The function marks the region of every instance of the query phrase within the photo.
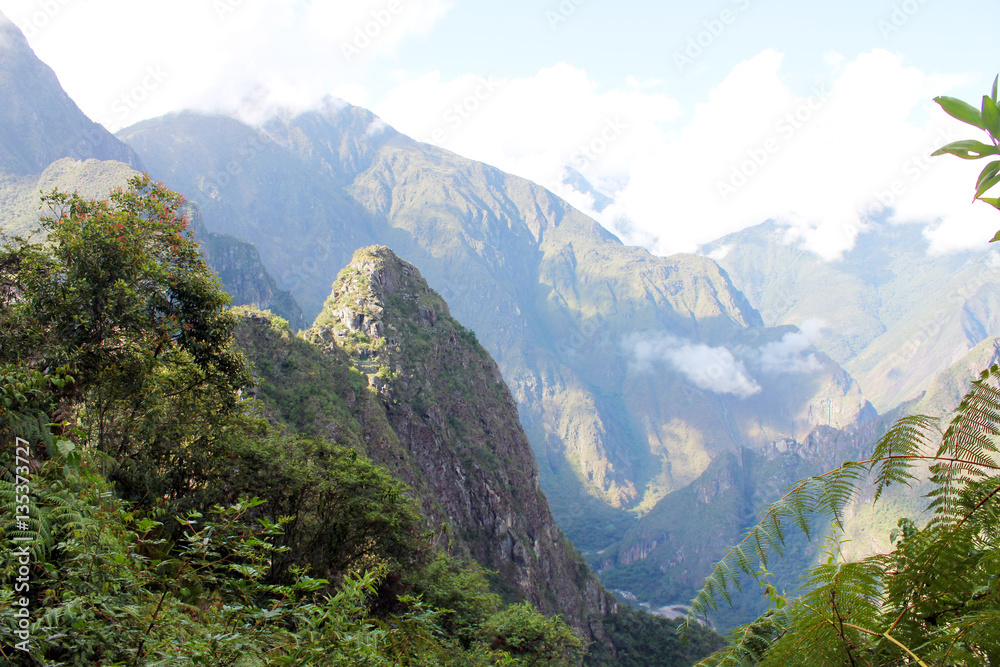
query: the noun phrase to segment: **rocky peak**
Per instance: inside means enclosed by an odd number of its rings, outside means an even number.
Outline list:
[[[351,263],[342,271],[320,316],[304,336],[333,355],[345,353],[357,370],[366,374],[403,451],[371,451],[371,457],[387,466],[416,489],[429,526],[438,532],[439,543],[460,555],[470,556],[496,575],[494,584],[508,599],[527,599],[547,613],[558,613],[591,637],[600,640],[603,631],[598,620],[614,609],[614,601],[558,529],[538,484],[538,466],[518,418],[517,408],[495,362],[467,329],[452,318],[445,302],[426,283],[418,270],[382,245],[357,250]]]
[[[343,335],[345,329],[350,332],[360,332],[372,338],[382,338],[385,332],[383,322],[386,304],[397,296],[405,310],[408,304],[428,326],[434,326],[440,316],[450,316],[447,304],[432,291],[414,266],[402,260],[386,246],[373,246],[358,251],[349,266],[342,271],[332,292],[316,322],[316,326],[329,326]]]

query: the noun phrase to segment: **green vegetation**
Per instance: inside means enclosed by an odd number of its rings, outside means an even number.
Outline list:
[[[1000,110],[998,110],[998,84],[999,76],[994,81],[991,93],[983,96],[980,108],[975,107],[961,100],[945,96],[934,99],[950,116],[984,131],[988,134],[989,144],[976,140],[963,140],[951,143],[935,151],[932,155],[951,154],[966,160],[1000,155]],[[1000,210],[1000,198],[983,196],[1000,182],[1000,160],[994,160],[985,166],[976,181],[974,200],[980,200]],[[999,231],[990,242],[1000,240]]]
[[[435,549],[408,488],[352,445],[359,441],[357,420],[345,397],[370,394],[362,379],[345,365],[324,393],[317,378],[311,386],[321,406],[295,411],[295,400],[311,398],[268,380],[256,383],[236,343],[238,318],[185,228],[178,197],[142,176],[104,201],[57,193],[45,197],[54,214],[43,220],[44,245],[14,238],[0,253],[0,493],[0,523],[5,554],[25,545],[31,549],[29,590],[14,594],[19,572],[16,558],[0,565],[0,655],[14,665],[574,665],[585,651],[582,639],[558,618],[547,618],[527,605],[506,606],[488,587],[486,572]],[[341,430],[344,444],[320,438],[313,416],[323,413]],[[18,650],[20,609],[28,609],[31,652]],[[279,338],[290,335],[281,321],[268,320],[262,335]],[[14,437],[29,441],[28,465],[15,457]],[[277,376],[284,361],[275,356],[265,374]],[[307,359],[304,340],[293,346]],[[285,400],[283,410],[267,399]]]
[[[993,365],[974,382],[943,434],[936,419],[922,415],[903,417],[880,439],[868,460],[846,462],[832,471],[797,482],[717,565],[692,604],[690,619],[715,607],[719,596],[728,601],[749,574],[767,594],[772,607],[758,619],[733,631],[730,645],[702,662],[706,665],[1000,665],[1000,447],[996,436],[1000,436],[1000,366]],[[874,474],[874,504],[891,485],[919,483],[922,466],[930,466],[929,521],[921,527],[912,517],[901,517],[890,536],[892,550],[854,561],[844,559],[836,534],[828,540],[827,560],[807,572],[800,597],[792,599],[778,592],[767,569],[771,560],[785,551],[789,529],[797,528],[809,535],[815,517],[825,518],[842,530],[846,508],[861,495],[870,474]],[[951,116],[989,132],[990,144],[970,140],[951,143],[936,152],[971,159],[1000,154],[1000,120],[996,81],[979,109],[951,97],[935,99]],[[982,196],[999,182],[1000,161],[993,161],[977,179],[975,196],[999,209],[998,200]]]
[[[702,625],[692,626],[682,642],[677,637],[683,619],[667,619],[640,611],[626,605],[620,605],[618,613],[609,619],[608,630],[616,650],[615,659],[607,664],[619,667],[649,667],[659,665],[670,665],[677,666],[694,664],[700,657],[721,648],[725,643],[718,634]]]

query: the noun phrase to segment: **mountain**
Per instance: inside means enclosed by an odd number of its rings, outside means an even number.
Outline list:
[[[101,125],[88,119],[62,89],[54,72],[36,57],[18,28],[0,12],[0,89],[3,93],[0,109],[0,171],[9,177],[20,177],[38,174],[54,161],[65,156],[80,160],[93,159],[119,161],[141,170],[141,162],[133,151],[119,141]]]
[[[698,477],[716,456],[744,447],[759,448],[783,437],[803,438],[818,426],[844,427],[872,414],[856,383],[795,328],[766,329],[759,314],[712,259],[690,255],[658,258],[639,248],[625,246],[607,230],[536,184],[401,135],[368,111],[330,99],[320,110],[279,115],[256,128],[231,118],[184,112],[138,123],[117,135],[138,152],[154,176],[199,203],[212,230],[237,235],[260,247],[264,263],[282,278],[309,317],[319,313],[333,278],[358,246],[382,243],[419,268],[431,287],[447,299],[457,320],[474,330],[497,362],[518,404],[521,420],[541,464],[541,481],[560,524],[583,549],[608,546],[635,522],[635,509],[645,510]]]
[[[902,403],[920,398],[937,376],[986,339],[1000,334],[997,305],[1000,294],[1000,256],[984,243],[982,248],[944,254],[931,254],[928,241],[917,224],[894,225],[874,223],[860,233],[854,247],[839,261],[828,262],[786,239],[786,229],[770,221],[727,236],[701,248],[716,258],[770,325],[797,324],[810,319],[822,320],[823,330],[815,344],[844,366],[880,411],[889,411]]]
[[[614,611],[615,603],[557,527],[538,484],[538,468],[530,446],[518,422],[515,405],[495,363],[470,332],[451,318],[447,304],[426,285],[418,270],[381,245],[359,250],[340,276],[315,324],[298,339],[263,317],[252,317],[240,339],[258,374],[260,396],[297,430],[354,448],[387,468],[412,488],[439,546],[463,557],[471,557],[490,572],[494,587],[511,600],[526,599],[548,614],[562,614],[568,623],[602,640],[600,621]]]
[[[834,468],[845,460],[865,460],[882,431],[882,420],[870,419],[860,425],[842,429],[820,427],[799,440],[784,438],[760,449],[746,448],[717,457],[693,483],[668,495],[632,527],[616,545],[587,556],[607,587],[622,591],[670,615],[682,614],[722,554],[742,539],[747,529],[757,523],[763,511],[796,481]],[[789,530],[782,558],[767,563],[779,584],[791,591],[803,570],[814,564],[824,544],[816,535],[822,536],[830,526],[816,525],[812,541],[794,530]],[[723,604],[709,616],[715,627],[731,628],[766,611],[768,602],[763,591],[750,586],[733,598],[733,605]],[[875,527],[869,522],[855,527],[854,537],[859,541],[870,539]],[[877,536],[885,538],[893,525],[883,531],[879,524]]]
[[[103,127],[87,118],[61,87],[53,71],[38,59],[17,27],[0,12],[0,187],[0,232],[10,235],[29,235],[37,226],[40,204],[39,193],[58,189],[91,197],[103,197],[145,168],[138,156]],[[256,248],[236,237],[210,232],[201,221],[197,206],[190,208],[192,229],[203,245],[208,264],[219,275],[224,287],[237,305],[250,304],[273,310],[299,328],[306,324],[299,306],[289,292],[283,289],[264,267]]]

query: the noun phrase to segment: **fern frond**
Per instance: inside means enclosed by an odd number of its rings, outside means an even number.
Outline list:
[[[766,564],[771,554],[781,554],[785,541],[785,525],[790,521],[811,537],[810,519],[822,517],[832,518],[838,525],[842,522],[844,510],[857,496],[872,461],[850,462],[821,475],[805,479],[795,485],[770,507],[758,523],[748,531],[740,542],[729,550],[715,566],[706,579],[706,583],[691,603],[684,627],[709,610],[717,608],[716,596],[720,596],[731,605],[731,587],[741,590],[743,576],[749,576],[759,582],[757,563]]]
[[[685,626],[699,616],[716,607],[715,597],[720,596],[730,604],[730,583],[739,590],[742,576],[757,578],[756,563],[766,564],[773,553],[780,555],[785,542],[785,530],[789,521],[811,538],[811,521],[820,518],[832,519],[835,524],[842,527],[844,510],[858,498],[870,473],[875,470],[876,501],[887,486],[896,483],[908,483],[916,477],[911,471],[918,463],[934,459],[933,439],[940,436],[936,420],[927,416],[918,415],[900,419],[878,442],[871,458],[860,462],[849,461],[830,471],[798,482],[770,507],[758,523],[747,532],[741,542],[729,550],[708,576],[706,583],[691,603]],[[955,502],[951,497],[937,502]]]
[[[937,463],[932,469],[932,480],[939,492],[932,503],[935,513],[934,523],[949,526],[963,520],[961,497],[964,489],[977,481],[1000,472],[997,439],[1000,434],[1000,390],[992,384],[1000,373],[1000,365],[994,365],[982,373],[979,379],[973,382],[970,390],[963,399],[956,414],[945,433],[937,454]]]
[[[937,419],[924,415],[914,415],[899,419],[895,423],[877,443],[871,458],[877,462],[877,473],[875,479],[875,491],[874,502],[878,501],[885,489],[893,484],[908,484],[918,478],[911,472],[914,462],[930,459],[934,454],[936,448],[935,444],[941,437]]]
[[[783,635],[793,620],[789,613],[789,608],[770,610],[751,623],[736,628],[729,633],[729,642],[725,648],[698,663],[695,667],[740,667],[756,665],[775,641]]]

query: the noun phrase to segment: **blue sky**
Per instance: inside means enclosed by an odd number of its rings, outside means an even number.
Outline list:
[[[471,72],[507,76],[529,76],[540,68],[562,60],[585,70],[605,87],[621,85],[627,76],[661,79],[672,95],[695,102],[742,60],[768,48],[788,54],[789,66],[785,72],[789,80],[804,86],[823,74],[823,55],[834,50],[850,58],[878,47],[902,53],[909,63],[931,73],[975,70],[975,63],[983,63],[987,71],[995,70],[1000,50],[993,39],[985,38],[977,42],[965,38],[960,30],[990,24],[1000,16],[997,4],[986,0],[950,3],[928,0],[905,3],[850,0],[826,3],[785,0],[726,0],[715,3],[581,0],[577,2],[513,0],[503,3],[457,2],[424,39],[414,40],[400,49],[396,64],[417,71],[439,69],[446,78]],[[725,10],[731,10],[736,18],[705,48],[693,67],[678,68],[674,59]],[[562,6],[572,8],[572,12],[559,11]],[[550,11],[560,18],[553,22]]]
[[[938,112],[930,99],[940,93],[976,101],[1000,69],[1000,45],[986,26],[1000,25],[1000,3],[978,0],[948,3],[926,0],[813,3],[784,0],[725,0],[709,3],[587,0],[509,0],[500,4],[465,0],[160,0],[0,0],[0,9],[19,26],[85,112],[112,129],[185,107],[221,111],[255,122],[280,107],[307,108],[329,93],[371,109],[402,132],[543,183],[626,239],[662,254],[692,250],[724,234],[770,218],[783,223],[788,243],[800,243],[835,262],[860,231],[878,221],[920,221],[935,253],[981,243],[995,230],[994,215],[982,205],[970,206],[971,184],[980,165],[926,156],[944,141],[972,136]],[[567,166],[577,169],[615,203],[597,211],[593,197],[562,182]]]

